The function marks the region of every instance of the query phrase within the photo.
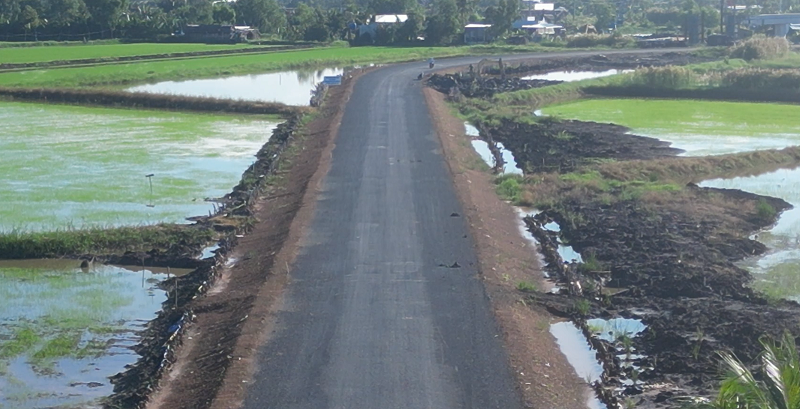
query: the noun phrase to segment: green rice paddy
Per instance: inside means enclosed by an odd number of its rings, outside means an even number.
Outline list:
[[[0,103],[0,167],[0,196],[4,199],[0,211],[0,231],[61,229],[74,227],[136,225],[164,222],[183,222],[185,217],[206,214],[213,206],[204,199],[222,196],[238,183],[242,173],[254,160],[254,155],[269,138],[278,118],[246,117],[154,111],[93,108],[70,106],[12,103]]]
[[[683,100],[602,99],[590,99],[544,108],[542,113],[562,118],[620,124],[631,128],[633,132],[649,136],[666,135],[672,136],[683,135],[718,135],[744,137],[751,139],[770,138],[776,135],[794,135],[800,133],[800,106],[792,105]]]
[[[189,59],[167,60],[48,70],[43,69],[4,73],[0,74],[0,86],[51,87],[75,87],[141,83],[170,80],[206,78],[239,74],[260,73],[290,69],[332,66],[342,66],[375,63],[384,63],[419,60],[422,65],[428,57],[435,57],[531,51],[549,51],[556,50],[524,46],[505,46],[501,47],[483,46],[458,47],[337,47],[258,54],[227,56],[214,56]]]
[[[225,44],[220,45],[212,44],[176,44],[154,43],[139,43],[133,44],[76,45],[60,46],[0,48],[0,63],[29,63],[86,59],[110,58],[149,55],[227,50],[231,50],[249,47],[248,45],[240,44],[235,45]]]

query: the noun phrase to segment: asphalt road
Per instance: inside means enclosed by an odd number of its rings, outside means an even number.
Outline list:
[[[272,338],[259,352],[257,373],[245,399],[245,408],[308,409],[369,409],[522,408],[521,398],[515,387],[499,331],[477,273],[473,243],[464,218],[450,215],[463,214],[436,135],[416,75],[428,69],[424,61],[387,67],[361,76],[345,109],[329,173],[325,176],[308,236],[292,270],[292,280]],[[479,57],[437,60],[437,68],[479,62]],[[532,56],[504,56],[509,61]]]

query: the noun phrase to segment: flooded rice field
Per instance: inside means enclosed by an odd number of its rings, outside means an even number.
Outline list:
[[[569,82],[585,80],[588,79],[605,77],[625,73],[633,72],[633,70],[624,70],[611,69],[603,71],[556,71],[522,77],[521,80],[534,80],[557,81]]]
[[[111,394],[113,387],[109,378],[137,360],[138,356],[131,348],[138,343],[138,333],[157,314],[167,297],[157,284],[168,277],[163,269],[127,268],[95,264],[81,270],[79,260],[26,260],[0,263],[0,408],[100,407],[100,399]],[[184,270],[171,270],[172,274],[184,274]]]
[[[41,230],[72,227],[134,225],[161,222],[183,222],[186,217],[207,214],[214,206],[204,199],[222,196],[238,183],[242,173],[255,159],[254,155],[269,138],[278,120],[218,115],[47,105],[1,102],[0,108],[0,171],[4,176],[0,182],[0,196],[5,200],[0,212],[0,231],[20,230]]]
[[[638,100],[590,100],[545,109],[546,113],[566,118],[616,123],[630,127],[634,133],[672,142],[673,146],[684,150],[686,156],[701,156],[733,153],[800,145],[800,106],[722,102]],[[700,186],[733,189],[784,199],[795,207],[782,213],[777,223],[768,230],[759,233],[756,238],[769,248],[763,256],[747,258],[739,264],[755,274],[757,281],[756,286],[771,295],[800,301],[800,168],[784,169],[755,176],[701,181]],[[641,115],[642,110],[649,111],[651,115]]]
[[[231,99],[282,103],[287,105],[306,106],[310,103],[311,91],[327,76],[342,75],[343,69],[337,68],[327,68],[318,70],[306,71],[292,71],[273,73],[246,75],[207,79],[179,81],[168,81],[136,86],[126,89],[131,92],[143,92],[174,95]]]

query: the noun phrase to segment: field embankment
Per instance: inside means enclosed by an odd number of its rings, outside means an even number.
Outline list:
[[[51,103],[90,105],[106,107],[116,107],[158,109],[181,110],[207,112],[219,112],[262,115],[291,115],[307,111],[307,108],[286,105],[278,103],[246,101],[170,95],[164,95],[149,93],[135,93],[122,91],[81,89],[19,88],[8,88],[0,87],[0,97],[5,97],[13,100],[32,101],[43,101]]]

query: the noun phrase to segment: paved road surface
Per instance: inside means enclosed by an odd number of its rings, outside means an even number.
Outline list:
[[[450,216],[462,212],[416,77],[427,66],[422,62],[387,67],[364,75],[356,84],[340,126],[330,170],[325,179],[307,241],[295,264],[285,304],[278,318],[276,335],[259,351],[259,367],[245,402],[245,408],[306,409],[378,409],[521,408],[521,398],[516,391],[499,332],[477,273],[473,245],[464,218]],[[438,60],[437,67],[477,63],[479,57]]]

